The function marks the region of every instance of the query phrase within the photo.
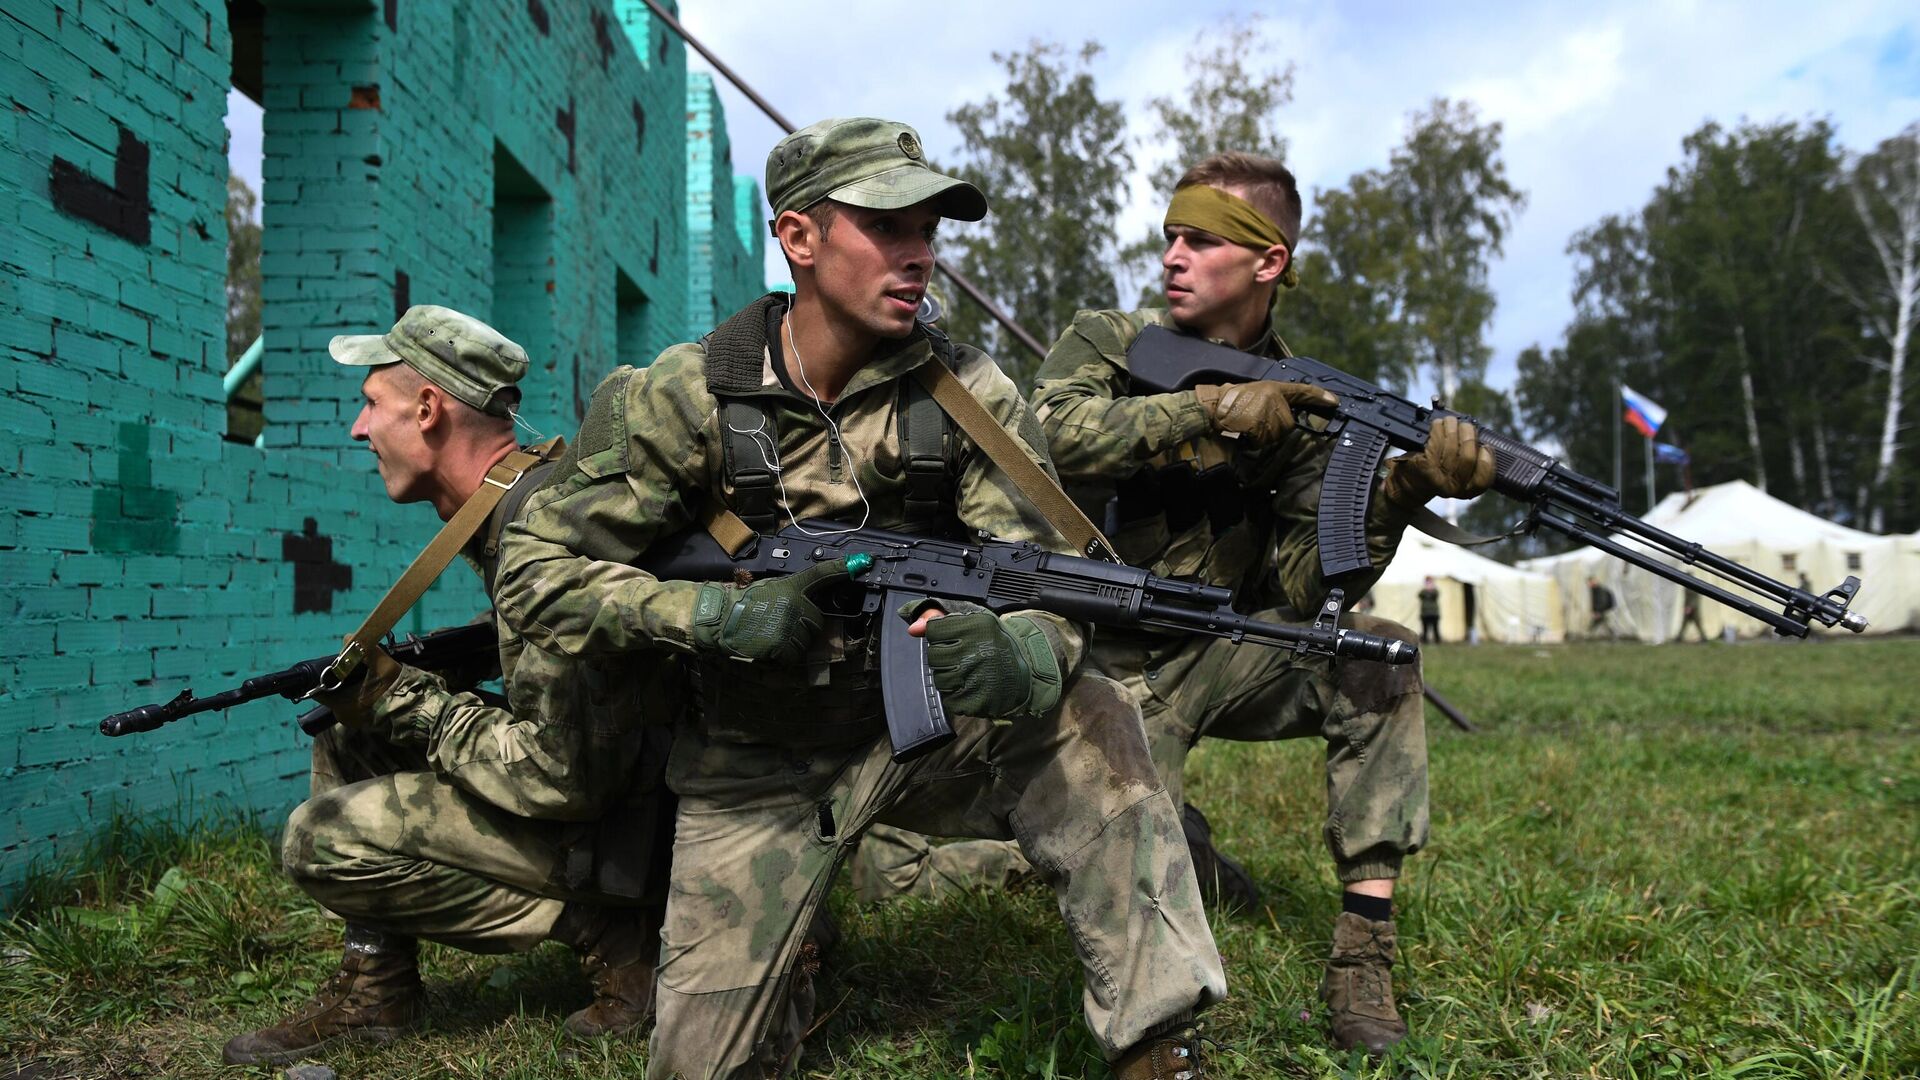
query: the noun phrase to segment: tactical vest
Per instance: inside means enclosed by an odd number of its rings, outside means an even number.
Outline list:
[[[706,356],[706,386],[720,407],[722,485],[715,490],[728,499],[728,507],[755,532],[768,533],[778,528],[779,483],[764,447],[751,433],[762,433],[778,446],[775,412],[760,396],[769,331],[785,300],[772,294],[738,312],[702,338],[700,344]],[[960,444],[948,415],[916,379],[897,379],[898,434],[904,458],[906,520],[897,525],[902,532],[943,536],[955,531]],[[944,333],[927,323],[916,323],[915,336],[925,335],[939,361],[952,370],[956,363],[954,346]]]

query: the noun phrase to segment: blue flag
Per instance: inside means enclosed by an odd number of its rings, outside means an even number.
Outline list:
[[[1655,458],[1661,463],[1685,466],[1690,463],[1690,455],[1682,449],[1673,445],[1656,441],[1653,446]]]

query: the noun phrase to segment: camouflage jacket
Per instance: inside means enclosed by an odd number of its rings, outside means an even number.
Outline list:
[[[701,343],[668,348],[644,373],[620,368],[597,389],[578,437],[549,486],[534,495],[521,519],[507,528],[497,603],[510,626],[540,648],[589,658],[649,649],[689,652],[697,582],[659,580],[629,563],[655,542],[693,527],[708,499],[728,500],[718,402],[707,386],[706,353]],[[894,529],[907,520],[905,464],[899,435],[899,383],[921,364],[941,363],[925,333],[917,331],[860,368],[826,412],[838,429],[837,439],[813,399],[785,386],[776,372],[779,335],[769,333],[756,400],[765,403],[774,421],[782,522],[815,518]],[[781,666],[702,657],[694,664],[695,701],[713,735],[754,741],[829,744],[872,736],[882,720],[878,671],[863,621],[832,618],[804,664]],[[1070,547],[989,458],[957,431],[954,511],[962,528],[1069,552]],[[984,352],[956,345],[952,363],[956,376],[1037,462],[1052,471],[1038,427],[1014,385]],[[1085,639],[1076,623],[1035,612],[1065,672],[1078,665]],[[756,302],[775,326],[778,302]]]
[[[673,675],[666,663],[613,665],[586,661],[541,650],[501,627],[499,656],[509,705],[503,709],[474,693],[455,689],[442,674],[404,666],[397,681],[375,706],[373,718],[397,744],[421,747],[434,770],[476,797],[524,818],[585,821],[596,819],[652,786],[642,760],[650,738],[657,758],[664,739],[648,727],[673,721]],[[496,555],[487,543],[504,525],[505,504],[461,553],[483,582],[491,578]]]
[[[1186,460],[1203,465],[1225,463],[1245,500],[1243,516],[1219,527],[1205,514],[1190,524],[1171,528],[1164,512],[1125,522],[1112,538],[1124,559],[1161,575],[1199,580],[1231,588],[1248,608],[1289,607],[1298,612],[1314,612],[1329,588],[1320,574],[1316,518],[1321,484],[1332,441],[1298,428],[1275,447],[1244,449],[1215,433],[1193,391],[1134,395],[1126,353],[1145,326],[1171,324],[1165,309],[1081,312],[1052,348],[1038,372],[1034,404],[1062,479],[1099,496],[1147,469]],[[1384,567],[1396,550],[1408,519],[1379,498],[1377,483],[1366,532],[1375,567]],[[1287,355],[1274,327],[1249,351],[1272,358]],[[1377,570],[1360,581],[1342,581],[1351,604],[1378,578]]]

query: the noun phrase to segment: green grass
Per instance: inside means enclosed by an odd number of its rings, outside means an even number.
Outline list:
[[[1318,833],[1323,797],[1317,744],[1205,744],[1190,766],[1189,795],[1208,810],[1221,845],[1247,862],[1268,896],[1263,910],[1214,921],[1234,996],[1207,1016],[1221,1077],[1809,1077],[1881,1080],[1920,1074],[1920,642],[1430,649],[1427,674],[1482,730],[1464,736],[1430,713],[1434,826],[1431,847],[1410,863],[1400,896],[1402,1006],[1415,1034],[1382,1065],[1326,1050],[1314,989],[1338,897]],[[332,970],[339,930],[276,873],[270,840],[239,818],[203,826],[118,824],[97,839],[82,873],[40,876],[22,893],[14,922],[0,927],[0,1078],[31,1062],[47,1077],[236,1075],[217,1063],[226,1036],[274,1020]],[[802,1075],[837,1078],[1102,1076],[1079,1021],[1077,974],[1048,893],[1034,890],[863,909],[834,898],[847,939],[821,995],[827,1018],[810,1044]],[[499,958],[426,950],[434,1023],[421,1038],[387,1047],[342,1049],[325,1059],[345,1077],[594,1077],[640,1073],[642,1047],[572,1046],[559,1036],[559,1019],[586,999],[570,955],[550,945],[528,956]]]

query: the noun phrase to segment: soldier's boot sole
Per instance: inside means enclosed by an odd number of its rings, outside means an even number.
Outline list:
[[[381,1045],[396,1041],[413,1033],[419,1024],[410,1024],[403,1027],[390,1027],[386,1026],[359,1028],[325,1037],[312,1043],[296,1047],[263,1047],[256,1050],[241,1045],[251,1035],[243,1035],[229,1041],[223,1050],[223,1062],[229,1065],[275,1065],[288,1064],[312,1057],[331,1046],[350,1041],[358,1041]]]

